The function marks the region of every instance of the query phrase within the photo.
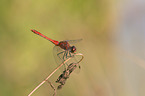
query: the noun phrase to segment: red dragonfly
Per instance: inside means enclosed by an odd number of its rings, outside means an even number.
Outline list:
[[[74,46],[69,45],[80,41],[83,39],[72,40],[68,40],[60,41],[60,42],[47,37],[48,36],[46,36],[35,30],[31,29],[31,31],[38,35],[41,35],[39,36],[43,37],[51,42],[55,45],[54,48],[54,56],[56,60],[57,64],[60,64],[64,61],[70,57],[74,56],[74,55],[76,51],[76,47]],[[64,67],[66,68],[65,65]],[[80,66],[79,67],[80,69]]]

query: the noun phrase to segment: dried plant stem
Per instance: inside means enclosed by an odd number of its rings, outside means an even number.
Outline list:
[[[53,96],[56,96],[56,89],[54,85],[49,81],[47,81],[50,85],[54,91],[54,92]]]
[[[38,86],[34,88],[28,96],[30,96],[41,86],[55,73],[60,67],[72,58],[73,57],[71,57],[67,59],[61,64],[52,72],[51,72],[47,78],[41,82]],[[81,60],[78,62],[76,63],[80,63],[83,59],[84,58],[83,54],[79,53],[78,53],[74,55],[77,55],[82,56]]]

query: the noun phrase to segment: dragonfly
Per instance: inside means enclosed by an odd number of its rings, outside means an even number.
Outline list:
[[[32,29],[31,30],[32,32],[48,40],[54,44],[55,45],[53,49],[54,56],[57,64],[61,64],[63,62],[67,59],[71,57],[73,58],[73,63],[75,61],[76,62],[77,61],[75,57],[74,58],[74,54],[76,53],[76,47],[74,46],[69,45],[72,44],[82,41],[81,40],[83,39],[72,40],[68,40],[60,41],[60,42],[56,40],[54,40],[44,35],[36,30]],[[60,69],[64,71],[66,68],[66,64],[68,66],[66,63],[65,66],[62,68]],[[80,64],[78,68],[80,69]]]

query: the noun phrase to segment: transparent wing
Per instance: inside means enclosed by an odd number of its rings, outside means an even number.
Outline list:
[[[66,51],[62,49],[58,46],[54,46],[53,51],[54,58],[55,60],[57,65],[60,65],[63,61],[63,59],[62,58],[64,53],[62,52]],[[65,68],[65,66],[63,66],[59,69],[61,69],[62,72]],[[61,53],[63,54],[58,54]],[[59,55],[59,56],[58,57],[58,55]]]
[[[79,42],[83,40],[84,39],[77,39],[75,40],[64,40],[66,41],[70,43],[70,44],[74,44]]]

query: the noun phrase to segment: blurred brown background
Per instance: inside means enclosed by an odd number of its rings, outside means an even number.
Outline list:
[[[58,91],[57,95],[60,96],[145,96],[145,49],[145,5],[145,1],[141,0],[128,0],[124,1],[106,0],[36,0],[1,0],[0,3],[0,63],[0,96],[26,96],[43,80],[54,70],[57,66],[53,57],[53,44],[42,38],[32,33],[29,29],[35,29],[39,31],[49,37],[57,40],[78,39],[82,38],[84,40],[76,44],[78,51],[77,52],[84,54],[84,59],[81,63],[81,70],[79,74],[72,73],[70,78],[67,81],[65,85],[62,89]],[[31,96],[52,96],[53,92],[50,86],[46,83]],[[56,85],[55,81],[60,73],[58,70],[49,80]]]

